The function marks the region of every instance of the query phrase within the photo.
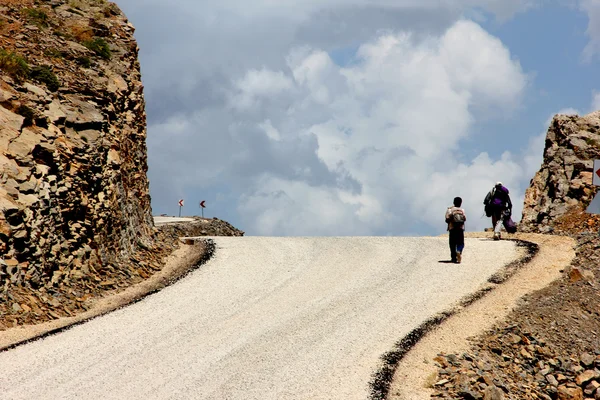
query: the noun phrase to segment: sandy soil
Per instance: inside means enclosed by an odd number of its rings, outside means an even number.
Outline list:
[[[429,399],[433,391],[427,388],[434,381],[437,369],[432,359],[440,353],[458,353],[469,350],[469,338],[483,333],[497,323],[505,319],[509,313],[516,307],[519,299],[524,295],[543,288],[561,277],[561,270],[569,266],[575,255],[575,241],[568,237],[531,234],[515,234],[510,237],[539,244],[539,251],[535,258],[507,281],[499,285],[484,297],[448,319],[418,342],[405,356],[399,364],[389,391],[388,399],[401,400],[414,400]],[[489,233],[469,233],[469,237],[489,237]]]

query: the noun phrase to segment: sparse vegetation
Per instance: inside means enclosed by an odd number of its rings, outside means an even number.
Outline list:
[[[35,8],[26,8],[22,10],[23,14],[29,22],[41,28],[46,28],[49,24],[49,19],[47,14],[42,10]]]
[[[49,48],[44,51],[44,53],[45,55],[50,57],[53,58],[64,58],[64,53],[61,51],[55,48]]]
[[[84,16],[83,12],[82,12],[78,10],[73,8],[70,8],[66,10],[68,11],[75,14],[82,16]]]
[[[88,26],[77,26],[79,25],[71,27],[71,29],[72,35],[75,40],[81,43],[92,40],[94,36],[92,29]]]
[[[98,37],[91,40],[84,41],[82,44],[89,49],[95,52],[99,56],[107,60],[111,58],[111,53],[109,45],[103,38],[98,38]]]
[[[27,78],[29,74],[29,67],[26,60],[21,56],[15,53],[7,51],[1,48],[0,49],[0,70],[5,72],[14,79],[19,82],[20,82]]]
[[[110,17],[114,15],[118,15],[120,10],[119,9],[117,5],[113,3],[108,3],[103,9],[103,13],[106,18]]]
[[[431,372],[426,378],[422,387],[430,389],[434,387],[434,385],[438,379],[438,375],[437,372]]]
[[[20,115],[25,118],[24,119],[23,126],[28,127],[26,126],[31,126],[36,115],[34,110],[27,106],[22,104],[17,108],[16,113]]]
[[[88,56],[77,57],[76,61],[78,64],[85,68],[90,68],[92,64],[91,60]]]
[[[45,83],[49,91],[56,91],[60,88],[60,83],[56,76],[48,66],[39,66],[32,69],[30,73],[30,77],[35,80],[39,82]]]
[[[83,6],[82,2],[79,0],[70,0],[68,3],[70,7],[75,8],[81,10]]]

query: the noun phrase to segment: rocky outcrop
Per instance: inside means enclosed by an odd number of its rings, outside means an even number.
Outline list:
[[[39,286],[58,284],[84,267],[105,268],[132,254],[140,242],[147,242],[152,234],[151,212],[147,178],[145,113],[136,44],[132,27],[114,4],[94,0],[73,2],[54,0],[49,2],[5,2],[0,11],[0,68],[0,237],[4,263],[0,272],[0,284],[6,289],[7,285],[28,283]]]
[[[582,117],[559,115],[555,116],[547,132],[543,163],[539,171],[532,180],[525,194],[523,213],[519,229],[526,232],[550,233],[555,231],[558,225],[565,223],[572,215],[577,214],[576,220],[578,224],[587,223],[582,211],[588,206],[596,192],[596,188],[592,185],[593,159],[600,159],[600,111]]]
[[[171,237],[222,236],[242,236],[246,233],[234,227],[227,222],[219,219],[215,217],[211,219],[207,218],[194,217],[194,221],[189,223],[173,223],[164,225],[160,227],[160,230]]]
[[[114,270],[127,267],[122,265],[152,247],[156,233],[152,221],[147,177],[146,119],[138,59],[138,48],[133,36],[134,29],[116,5],[104,1],[90,0],[67,1],[55,0],[41,2],[0,0],[0,309],[7,305],[13,311],[23,308],[13,301],[22,288],[32,288],[52,302],[61,302],[51,297],[83,298],[99,284],[111,285],[102,277]],[[154,269],[159,261],[152,261]]]
[[[102,0],[0,0],[0,330],[76,314],[87,309],[94,299],[147,279],[164,266],[164,259],[179,245],[178,236],[203,235],[244,235],[224,221],[212,220],[186,226],[155,228],[152,220],[147,176],[146,118],[137,47],[133,27],[115,4]]]

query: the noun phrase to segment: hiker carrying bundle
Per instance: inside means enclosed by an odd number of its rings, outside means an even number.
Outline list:
[[[502,182],[497,182],[493,188],[489,191],[484,200],[484,208],[486,216],[492,218],[492,224],[494,231],[493,240],[500,240],[501,236],[501,230],[503,223],[508,233],[512,233],[516,232],[516,226],[511,218],[512,210],[512,203],[509,194],[509,190],[503,186]]]

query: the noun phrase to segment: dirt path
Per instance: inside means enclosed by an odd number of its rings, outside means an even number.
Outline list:
[[[561,271],[570,264],[575,255],[575,240],[566,237],[532,234],[518,234],[511,237],[539,244],[539,251],[536,257],[507,281],[497,287],[480,300],[449,318],[438,327],[423,338],[407,353],[398,366],[389,391],[388,400],[421,400],[430,399],[432,391],[426,387],[435,382],[437,368],[432,360],[439,353],[458,353],[469,350],[469,338],[481,334],[498,322],[502,321],[516,306],[520,298],[524,295],[543,288],[561,276]],[[472,233],[469,237],[488,237],[490,234]]]

